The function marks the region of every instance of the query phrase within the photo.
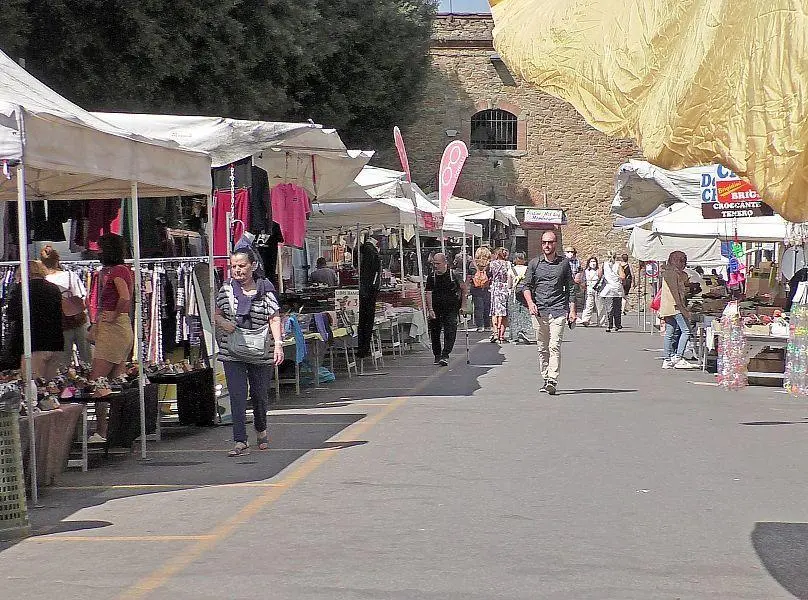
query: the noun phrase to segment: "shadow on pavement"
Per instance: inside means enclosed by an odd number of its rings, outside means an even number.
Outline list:
[[[608,394],[631,393],[639,391],[635,389],[622,389],[600,388],[584,388],[586,389],[570,390],[558,390],[557,395],[593,394]]]
[[[99,457],[92,457],[89,472],[69,471],[59,475],[57,486],[40,489],[40,506],[29,511],[34,536],[100,529],[114,524],[103,520],[65,520],[83,509],[101,505],[109,501],[137,496],[225,485],[262,486],[311,451],[340,451],[369,443],[365,440],[329,441],[352,425],[367,417],[371,406],[384,406],[385,400],[405,396],[470,396],[481,387],[477,379],[490,369],[503,363],[504,359],[497,345],[477,344],[478,335],[470,336],[470,357],[473,363],[485,363],[485,368],[470,368],[466,363],[465,340],[458,339],[449,368],[435,366],[429,349],[417,348],[403,357],[385,357],[385,364],[375,376],[349,378],[340,372],[337,381],[317,389],[303,387],[298,397],[290,387],[282,388],[279,402],[271,391],[269,420],[270,448],[267,452],[253,448],[249,455],[231,458],[226,455],[232,444],[232,428],[228,426],[205,428],[163,428],[163,441],[148,444],[147,461],[140,460],[136,454],[112,455],[99,465]],[[0,542],[0,554],[17,542]],[[254,443],[255,432],[248,424],[248,434]],[[326,411],[335,408],[348,410],[340,413]]]
[[[742,422],[741,425],[754,426],[760,426],[781,425],[785,425],[804,424],[808,425],[808,421],[754,421],[750,422]]]
[[[805,567],[808,562],[808,523],[758,522],[751,535],[752,544],[763,565],[771,576],[785,589],[794,596],[802,600],[808,600],[808,571]]]

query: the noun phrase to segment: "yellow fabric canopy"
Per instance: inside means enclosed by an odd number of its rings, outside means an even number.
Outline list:
[[[495,48],[514,74],[573,105],[593,127],[611,135],[636,139],[648,160],[668,170],[719,162],[756,185],[761,197],[786,219],[797,222],[808,220],[808,0],[490,0],[495,23],[494,38]]]

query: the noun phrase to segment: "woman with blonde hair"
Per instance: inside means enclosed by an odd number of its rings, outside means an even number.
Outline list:
[[[507,323],[507,306],[510,293],[509,280],[512,265],[505,259],[506,253],[505,248],[497,247],[492,254],[492,260],[489,264],[490,292],[491,302],[491,314],[494,331],[491,337],[491,342],[505,343],[505,334]]]
[[[89,342],[87,338],[88,322],[85,299],[87,295],[86,290],[79,277],[74,273],[64,270],[60,262],[60,255],[52,246],[47,245],[40,251],[40,260],[47,273],[45,279],[59,288],[62,296],[62,328],[64,339],[64,352],[60,362],[66,366],[73,363],[73,349],[75,344],[80,362],[89,363],[92,357]]]
[[[615,251],[609,251],[602,267],[603,287],[600,293],[600,297],[604,299],[605,311],[608,317],[606,332],[622,330],[622,299],[624,295],[623,283],[626,278],[623,266],[616,260],[617,256]]]
[[[469,285],[473,301],[473,305],[474,321],[478,332],[491,329],[491,315],[490,317],[491,306],[489,266],[491,259],[491,251],[486,247],[479,247],[475,253],[474,264],[475,272],[469,275]]]
[[[39,261],[30,261],[28,265],[29,273],[30,322],[32,355],[31,362],[33,377],[49,379],[56,376],[64,343],[61,328],[61,297],[58,287],[45,280],[46,270]],[[7,299],[7,314],[9,325],[4,348],[4,360],[10,360],[13,366],[19,365],[23,354],[22,286],[19,282],[20,270],[17,274],[18,284],[13,287]]]

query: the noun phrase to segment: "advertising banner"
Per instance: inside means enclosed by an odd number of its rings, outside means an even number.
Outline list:
[[[735,173],[720,165],[706,167],[707,170],[701,174],[701,182],[702,216],[706,219],[729,218],[740,218],[764,216],[770,216],[774,214],[773,209],[762,200],[754,186],[750,183],[739,178]]]
[[[448,202],[452,195],[461,172],[464,163],[468,155],[468,150],[465,143],[459,140],[456,140],[447,145],[442,156],[439,172],[438,185],[438,194],[440,202],[441,214],[445,215],[448,209]]]

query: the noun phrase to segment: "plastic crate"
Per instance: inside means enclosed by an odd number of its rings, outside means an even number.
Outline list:
[[[30,530],[25,491],[25,485],[19,431],[19,410],[20,396],[19,391],[6,391],[0,395],[0,539],[12,539],[29,536]]]

